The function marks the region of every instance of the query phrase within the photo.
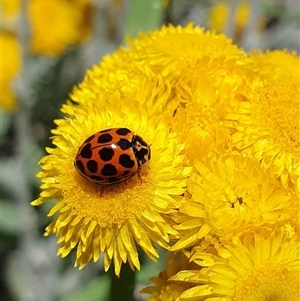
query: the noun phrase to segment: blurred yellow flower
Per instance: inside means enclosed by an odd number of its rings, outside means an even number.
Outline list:
[[[165,97],[170,97],[166,92],[161,93],[153,83],[152,78],[147,82],[147,76],[141,77],[139,82],[124,89],[125,82],[116,82],[111,91],[103,91],[99,88],[101,81],[92,82],[93,70],[86,79],[91,85],[89,90],[75,89],[71,97],[77,99],[86,97],[90,101],[84,101],[77,106],[68,104],[63,107],[63,111],[70,117],[56,121],[58,128],[53,131],[54,135],[53,142],[56,148],[47,148],[49,154],[41,160],[42,171],[37,175],[42,181],[40,197],[31,204],[40,205],[54,198],[58,200],[48,215],[58,214],[55,219],[46,229],[46,236],[54,233],[60,237],[58,241],[61,245],[58,254],[64,257],[76,247],[76,264],[81,269],[90,261],[96,261],[103,252],[105,271],[114,262],[115,273],[119,275],[122,263],[128,261],[132,269],[140,267],[137,250],[138,246],[154,261],[158,256],[153,243],[168,249],[169,235],[176,235],[169,221],[168,215],[178,208],[182,200],[182,195],[186,188],[186,183],[190,170],[187,166],[183,145],[178,134],[170,131],[172,116],[162,111],[162,106],[157,105],[155,111],[150,104],[158,100],[165,104]],[[149,163],[149,168],[145,167],[138,178],[137,175],[124,183],[104,186],[87,181],[78,174],[74,167],[74,160],[78,149],[85,139],[95,132],[112,127],[127,127],[145,139],[151,146],[151,159]],[[138,101],[139,91],[152,96],[153,102],[150,100],[142,102]]]
[[[240,40],[244,33],[245,29],[247,25],[250,20],[251,8],[251,1],[240,1],[235,4],[231,2],[227,0],[222,0],[211,6],[209,14],[209,27],[219,33],[225,32],[227,25],[231,22],[230,18],[233,18],[234,25],[233,40],[237,42]],[[263,30],[266,25],[265,15],[261,15],[257,20],[256,28],[258,32],[259,31]],[[235,5],[234,10],[234,15],[230,17],[230,6]]]
[[[228,22],[230,6],[233,4],[228,1],[219,1],[211,7],[210,11],[209,22],[210,28],[218,32],[224,32],[226,25]],[[242,34],[244,29],[248,22],[250,14],[250,6],[248,1],[241,1],[236,4],[234,18],[235,28],[235,35],[234,33],[235,38],[239,38]]]
[[[17,14],[19,12],[21,5],[21,0],[1,0],[0,3],[2,9],[2,13],[5,14],[10,14],[8,15]]]
[[[15,96],[12,87],[12,82],[19,73],[21,68],[21,51],[19,43],[15,36],[9,32],[5,32],[1,31],[1,53],[0,68],[1,98],[1,108],[9,112],[13,111],[17,108],[17,104]]]
[[[211,245],[218,247],[221,238],[231,239],[235,235],[239,236],[258,228],[268,228],[275,224],[283,224],[295,217],[299,206],[299,200],[293,192],[282,187],[281,183],[269,173],[260,167],[259,163],[238,153],[230,154],[210,154],[205,158],[194,162],[194,169],[188,182],[188,191],[191,196],[180,206],[179,214],[174,214],[173,218],[178,224],[173,227],[179,231],[179,240],[171,247],[172,251],[179,250],[200,243],[204,249]]]
[[[28,2],[28,17],[31,28],[31,49],[33,53],[52,57],[60,55],[69,47],[82,41],[90,34],[92,18],[92,4],[90,0],[32,0]]]
[[[281,229],[274,229],[273,231],[259,230],[255,233],[248,233],[244,238],[240,239],[236,237],[232,241],[222,240],[223,246],[219,248],[216,255],[205,252],[200,248],[195,248],[194,253],[191,258],[194,262],[198,264],[200,270],[196,271],[184,271],[173,277],[169,280],[184,280],[188,282],[195,281],[201,284],[185,291],[178,299],[179,301],[212,300],[226,301],[230,300],[241,301],[256,301],[267,300],[296,301],[300,299],[299,280],[300,266],[299,262],[300,250],[299,236],[295,235],[291,237]]]
[[[3,29],[9,30],[14,29],[16,21],[20,11],[21,4],[21,0],[2,0],[0,1],[1,15],[1,25]]]

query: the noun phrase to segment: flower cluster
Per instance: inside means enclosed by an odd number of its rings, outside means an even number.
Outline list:
[[[151,301],[238,300],[299,300],[296,278],[299,268],[299,123],[299,57],[285,51],[246,53],[223,35],[213,33],[189,24],[185,27],[165,26],[160,30],[142,34],[135,40],[128,40],[128,47],[122,47],[87,72],[83,82],[73,89],[69,101],[61,108],[67,118],[56,120],[53,141],[54,147],[47,149],[48,155],[41,160],[42,171],[37,175],[42,181],[40,197],[31,204],[41,205],[54,199],[55,203],[49,213],[54,219],[46,229],[46,235],[55,234],[59,237],[60,248],[58,254],[64,257],[76,248],[76,265],[82,268],[90,261],[97,261],[102,252],[106,271],[114,263],[115,273],[119,275],[122,264],[128,262],[132,269],[140,269],[138,248],[155,261],[158,256],[154,246],[160,246],[169,250],[172,255],[167,268],[157,277],[153,278],[154,286],[144,289]],[[73,166],[79,147],[93,134],[106,129],[127,127],[145,139],[151,148],[151,159],[138,173],[125,182],[109,185],[99,184],[82,177]]]

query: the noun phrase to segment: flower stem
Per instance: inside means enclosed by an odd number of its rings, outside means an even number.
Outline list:
[[[131,270],[130,266],[126,263],[127,264],[123,264],[121,270],[120,277],[117,277],[114,272],[113,266],[110,270],[111,274],[111,284],[110,297],[109,301],[134,301],[134,295],[133,297],[135,282],[135,272]]]
[[[164,9],[163,4],[163,0],[131,0],[128,10],[126,21],[125,32],[125,36],[128,35],[132,37],[136,37],[140,31],[144,31],[157,29],[161,25],[162,14]]]

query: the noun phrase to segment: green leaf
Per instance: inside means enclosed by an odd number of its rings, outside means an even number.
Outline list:
[[[153,30],[159,28],[161,24],[162,19],[163,5],[164,0],[131,0],[130,3],[125,30],[125,35],[129,35],[131,37],[137,37],[139,31],[144,31]]]

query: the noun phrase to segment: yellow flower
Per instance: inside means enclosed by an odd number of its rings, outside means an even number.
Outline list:
[[[148,110],[155,110],[157,106],[161,106],[172,114],[176,108],[172,130],[181,133],[187,145],[192,145],[186,148],[189,159],[193,160],[197,154],[202,157],[212,150],[223,150],[230,145],[232,130],[225,123],[226,111],[231,110],[231,104],[227,101],[237,97],[238,93],[245,81],[243,71],[236,63],[234,59],[223,61],[218,59],[214,60],[200,59],[191,68],[189,73],[184,71],[178,75],[177,83],[173,87],[169,80],[156,73],[148,66],[141,62],[128,57],[125,65],[122,51],[118,51],[112,56],[105,57],[99,65],[93,67],[92,71],[88,72],[83,82],[75,89],[76,93],[71,98],[80,104],[86,101],[95,101],[96,94],[91,91],[91,86],[96,87],[97,91],[106,91],[112,89],[116,86],[124,92],[129,89],[136,90],[136,99],[142,103],[146,103]],[[151,80],[153,91],[139,89],[140,81],[145,78],[147,74],[147,81]],[[154,95],[162,93],[163,97],[159,99]],[[105,104],[105,99],[98,99],[96,100]],[[97,84],[101,81],[101,85]]]
[[[198,271],[189,271],[183,272],[170,279],[179,281],[184,279],[188,282],[196,279],[203,284],[187,290],[177,299],[181,301],[208,300],[229,301],[227,300],[241,301],[257,301],[266,300],[295,301],[300,299],[299,281],[300,269],[299,261],[300,251],[299,236],[295,235],[291,237],[280,228],[271,232],[263,230],[253,234],[249,232],[242,240],[236,237],[231,241],[223,240],[223,246],[218,249],[217,255],[207,253],[203,253],[201,248],[196,248],[194,253],[190,259],[203,268]]]
[[[16,25],[16,21],[20,11],[21,4],[21,0],[2,0],[0,1],[1,15],[1,24],[2,28],[9,29],[13,29]]]
[[[135,99],[142,104],[145,104],[150,112],[158,109],[158,108],[169,111],[171,116],[174,109],[179,105],[180,97],[178,97],[171,92],[171,86],[169,82],[165,80],[162,76],[153,72],[148,66],[136,61],[128,59],[124,61],[120,52],[116,52],[114,55],[104,57],[103,61],[98,65],[93,66],[92,70],[88,70],[83,82],[77,87],[75,87],[71,96],[72,100],[78,103],[82,104],[86,102],[95,101],[105,106],[106,101],[105,97],[101,98],[97,97],[97,93],[102,93],[109,92],[116,89],[122,93],[135,93]],[[153,89],[142,89],[139,87],[145,85],[150,85]]]
[[[231,146],[231,135],[235,132],[234,128],[226,118],[228,113],[234,110],[232,104],[233,100],[240,101],[241,97],[245,92],[244,91],[253,81],[253,75],[249,76],[248,69],[244,70],[243,64],[239,65],[243,60],[238,60],[238,57],[225,59],[221,58],[214,58],[213,56],[210,58],[206,57],[199,59],[190,68],[188,72],[184,69],[178,72],[178,81],[173,83],[174,94],[178,96],[180,105],[175,112],[174,120],[178,121],[179,128],[173,127],[177,131],[182,132],[186,140],[188,156],[191,162],[195,159],[204,157],[211,151],[223,151]]]
[[[167,268],[161,272],[160,272],[158,276],[150,278],[151,282],[153,282],[155,286],[150,286],[145,288],[140,292],[152,295],[146,300],[151,301],[175,301],[183,292],[192,287],[195,286],[195,283],[183,281],[169,281],[170,277],[174,276],[182,270],[190,270],[194,269],[198,266],[194,263],[190,263],[187,257],[181,253],[173,254],[168,260]]]
[[[168,249],[169,235],[176,235],[170,224],[168,215],[178,208],[182,200],[190,170],[187,166],[182,143],[178,134],[170,131],[172,116],[162,111],[162,106],[156,106],[156,110],[148,110],[152,103],[151,98],[147,103],[138,101],[138,96],[139,91],[152,96],[153,102],[160,100],[164,104],[165,98],[170,96],[165,93],[161,94],[153,83],[151,78],[146,82],[146,75],[135,85],[128,84],[127,90],[123,87],[128,82],[116,82],[111,91],[103,91],[99,88],[101,81],[92,82],[93,70],[89,74],[90,89],[75,89],[71,97],[77,99],[86,97],[89,101],[84,101],[77,106],[70,104],[65,105],[62,110],[71,117],[55,121],[59,128],[53,131],[54,135],[53,142],[56,148],[47,148],[49,154],[41,160],[42,171],[37,175],[42,181],[40,197],[31,204],[40,205],[54,198],[58,200],[49,213],[49,217],[58,213],[55,219],[46,229],[45,236],[54,233],[60,237],[58,241],[61,245],[58,254],[64,257],[76,247],[76,264],[81,269],[90,261],[97,261],[102,252],[104,256],[104,266],[106,271],[114,262],[115,273],[119,275],[122,262],[129,262],[132,269],[140,267],[137,250],[138,246],[154,261],[158,256],[153,243]],[[151,147],[151,159],[148,167],[143,168],[139,177],[135,176],[125,183],[103,186],[87,181],[78,174],[74,167],[74,160],[79,147],[87,137],[98,131],[113,127],[127,127],[142,137]]]
[[[177,108],[173,128],[176,131],[181,132],[185,140],[187,156],[192,163],[196,158],[205,157],[209,152],[218,150],[221,151],[225,150],[230,145],[231,137],[229,129],[225,127],[221,120],[221,117],[213,107],[207,107],[203,104],[202,106],[194,104],[187,104],[186,108]]]
[[[0,5],[1,3],[2,12],[5,14],[15,14],[19,12],[21,4],[21,0],[1,0]]]
[[[174,131],[181,131],[185,137],[194,137],[189,132],[190,126],[194,121],[201,125],[198,121],[205,116],[209,116],[210,120],[202,127],[208,127],[201,132],[197,131],[199,135],[199,142],[203,142],[203,138],[207,142],[203,149],[212,149],[214,145],[209,145],[216,130],[218,137],[216,143],[222,147],[227,144],[231,133],[224,127],[225,103],[230,99],[236,97],[240,86],[244,84],[242,69],[237,62],[240,58],[245,58],[244,52],[233,45],[225,36],[207,32],[202,28],[194,27],[191,23],[185,27],[164,26],[160,31],[154,31],[141,35],[138,39],[129,41],[129,47],[122,47],[111,55],[104,57],[100,64],[93,67],[92,77],[87,73],[85,80],[80,86],[81,92],[77,94],[76,102],[90,101],[94,94],[89,92],[90,84],[102,81],[97,89],[108,90],[117,83],[124,91],[129,85],[138,90],[138,100],[142,102],[150,100],[154,101],[155,105],[167,105],[171,115],[180,104],[193,103],[197,116],[193,116],[191,107],[188,116],[184,119],[185,109],[175,117],[180,120],[179,127],[173,126]],[[150,95],[145,94],[137,85],[144,74],[151,78],[156,89],[170,96],[169,98],[164,97],[165,104],[153,99]],[[201,106],[201,114],[197,113],[196,106]],[[81,97],[82,93],[90,97]],[[169,51],[170,45],[172,45],[172,52]],[[184,123],[184,130],[181,129]]]
[[[188,191],[191,196],[180,207],[178,215],[174,214],[173,218],[178,224],[173,227],[179,231],[180,239],[171,247],[171,251],[182,249],[198,243],[205,249],[211,245],[218,247],[221,238],[229,239],[235,235],[239,236],[250,231],[260,228],[268,228],[276,224],[283,224],[295,217],[299,208],[299,200],[293,192],[285,189],[277,179],[260,167],[259,163],[238,153],[230,154],[211,154],[202,160],[194,161],[194,168],[188,183]]]
[[[75,10],[77,14],[76,18],[77,18],[76,26],[77,36],[77,43],[81,43],[91,36],[92,32],[93,23],[94,11],[95,8],[92,0],[73,0],[73,10]]]
[[[228,100],[235,99],[243,86],[250,84],[246,81],[253,80],[253,75],[249,76],[249,70],[243,66],[248,59],[242,54],[234,56],[229,54],[228,58],[224,53],[224,57],[218,57],[212,53],[210,57],[206,56],[200,58],[190,66],[188,71],[185,67],[181,70],[177,71],[178,76],[177,80],[174,84],[177,93],[179,93],[185,102],[190,102],[205,106],[214,107],[218,110],[223,118],[225,114],[224,104],[228,103]]]
[[[104,58],[103,65],[109,66],[111,70],[115,69],[115,62],[114,54],[124,61],[135,61],[142,65],[147,65],[155,74],[159,74],[163,76],[167,76],[170,81],[176,81],[184,69],[188,73],[191,67],[196,63],[198,59],[205,57],[209,60],[218,59],[221,61],[227,61],[244,56],[244,52],[235,45],[226,36],[207,31],[202,28],[196,27],[192,23],[184,27],[171,25],[167,26],[163,26],[160,30],[152,31],[140,34],[138,39],[126,39],[130,47],[122,47],[111,56]]]
[[[12,82],[20,71],[21,67],[21,51],[20,46],[15,36],[10,33],[6,32],[1,32],[1,55],[0,66],[1,74],[0,72],[1,94],[1,108],[9,112],[13,111],[17,108],[17,104],[15,96],[12,87]]]
[[[90,34],[92,17],[91,13],[92,9],[92,5],[90,0],[31,0],[28,4],[28,16],[31,27],[31,49],[34,54],[39,54],[47,56],[56,56],[61,55],[68,47],[80,42]]]
[[[300,196],[300,185],[299,181],[300,171],[300,137],[299,133],[300,129],[299,119],[300,113],[299,77],[289,76],[284,72],[275,79],[270,79],[253,85],[247,101],[240,102],[236,105],[234,113],[229,113],[227,118],[234,122],[237,131],[232,137],[233,144],[247,156],[253,156],[260,162],[262,167],[272,172],[279,177],[284,187],[292,187]]]
[[[245,58],[245,53],[231,42],[227,37],[210,32],[198,27],[189,24],[185,27],[165,26],[160,30],[142,34],[135,40],[128,39],[129,47],[122,47],[111,56],[105,57],[99,66],[94,67],[96,76],[90,79],[88,74],[83,88],[88,91],[89,81],[102,81],[101,89],[111,88],[115,81],[121,82],[130,81],[134,86],[141,75],[131,71],[132,65],[135,69],[139,68],[154,78],[158,76],[163,79],[156,85],[156,89],[165,90],[167,94],[172,90],[171,97],[166,102],[171,113],[181,104],[181,108],[177,110],[172,130],[181,132],[187,145],[197,144],[201,150],[192,147],[188,147],[188,156],[192,161],[197,153],[203,156],[215,147],[222,150],[229,145],[232,130],[224,125],[226,108],[225,104],[231,99],[237,97],[240,88],[244,83],[242,68],[237,62],[240,58]],[[149,99],[148,95],[143,95],[140,100]],[[130,64],[123,64],[124,60]],[[82,102],[80,98],[75,101]]]
[[[191,62],[195,62],[198,59],[205,56],[212,56],[215,58],[222,58],[227,56],[228,59],[233,56],[238,56],[243,55],[243,51],[231,42],[232,40],[221,34],[216,34],[199,27],[194,26],[191,22],[184,27],[168,25],[170,26],[164,26],[159,30],[140,34],[138,39],[132,40],[128,38],[128,42],[132,50],[139,52],[144,51],[146,56],[153,58],[154,61],[149,63],[163,63],[161,59],[163,55],[168,61],[173,62],[173,60],[181,62],[187,60]]]
[[[264,79],[270,79],[268,78],[274,79],[278,77],[287,76],[293,76],[299,80],[300,75],[299,71],[300,61],[300,57],[295,54],[294,52],[290,53],[285,50],[275,50],[271,51],[268,51],[265,53],[258,51],[253,51],[249,53],[249,57],[252,62],[246,67],[250,70],[256,74],[260,75]]]

